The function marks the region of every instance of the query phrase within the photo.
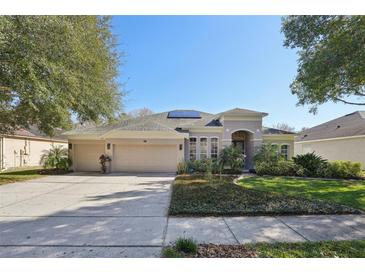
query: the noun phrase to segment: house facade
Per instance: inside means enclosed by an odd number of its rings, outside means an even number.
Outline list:
[[[217,158],[223,148],[232,144],[241,148],[245,155],[245,169],[253,168],[253,157],[255,152],[264,142],[268,142],[279,145],[279,149],[287,158],[291,158],[294,152],[294,133],[263,127],[262,122],[267,113],[244,109],[237,108],[217,114],[213,114],[194,110],[177,110],[149,115],[144,117],[127,119],[117,124],[77,129],[64,133],[68,137],[70,154],[73,160],[73,170],[78,171],[100,171],[99,157],[102,153],[108,155],[111,159],[109,172],[176,172],[178,162],[198,160],[209,158]]]
[[[16,131],[10,135],[0,135],[0,170],[3,170],[16,168],[31,167],[40,166],[40,162],[41,156],[45,150],[49,149],[53,146],[61,146],[67,149],[67,139],[61,137],[57,138],[52,138],[38,134],[29,130],[21,129]]]
[[[347,160],[362,163],[362,168],[365,169],[365,111],[357,111],[306,130],[297,136],[295,140],[295,154],[304,154],[313,152],[331,161],[340,160]]]

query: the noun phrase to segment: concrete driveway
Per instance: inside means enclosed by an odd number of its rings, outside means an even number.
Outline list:
[[[58,176],[50,176],[30,181],[5,185],[0,187],[0,257],[154,257],[159,256],[165,236],[167,223],[167,213],[170,196],[170,185],[174,178],[174,174],[113,174],[107,175],[80,173],[74,173],[70,175]]]

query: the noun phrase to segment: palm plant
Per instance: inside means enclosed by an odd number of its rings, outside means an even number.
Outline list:
[[[254,160],[255,164],[265,162],[263,163],[268,163],[272,164],[273,163],[277,163],[281,156],[280,155],[278,152],[278,147],[279,146],[268,143],[264,143],[257,151],[254,156]]]
[[[243,168],[244,160],[245,155],[243,153],[241,149],[233,145],[229,145],[231,146],[226,147],[220,152],[219,161],[220,168],[223,169],[227,166],[233,171],[239,171]]]
[[[72,164],[71,160],[68,156],[68,151],[67,149],[62,147],[63,146],[52,146],[52,148],[48,150],[44,150],[40,160],[41,166],[42,164],[44,168],[55,168],[59,170],[68,170]]]

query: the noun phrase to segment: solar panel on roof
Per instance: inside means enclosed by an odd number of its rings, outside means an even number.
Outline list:
[[[167,118],[184,118],[193,119],[197,119],[201,118],[200,113],[197,111],[170,111],[168,114]]]

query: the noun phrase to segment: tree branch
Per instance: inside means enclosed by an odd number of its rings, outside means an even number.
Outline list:
[[[365,105],[365,103],[359,103],[349,102],[347,101],[336,97],[335,100],[338,101],[342,102],[346,104],[355,105]]]

